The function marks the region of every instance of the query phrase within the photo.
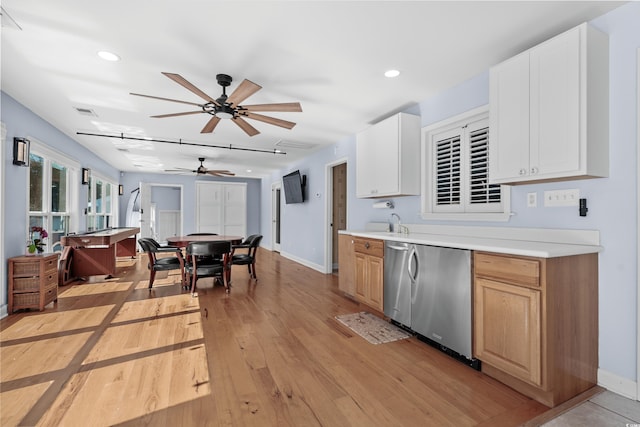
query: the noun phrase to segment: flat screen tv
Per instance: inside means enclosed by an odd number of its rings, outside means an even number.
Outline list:
[[[286,204],[300,203],[304,203],[304,178],[299,171],[295,171],[283,176],[283,183],[285,199]]]

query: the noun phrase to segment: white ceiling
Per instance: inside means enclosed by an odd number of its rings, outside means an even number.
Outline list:
[[[202,155],[208,168],[229,169],[240,176],[260,176],[282,168],[316,150],[339,141],[392,114],[412,106],[487,69],[497,63],[567,29],[617,8],[622,3],[585,1],[553,2],[304,1],[122,0],[91,2],[84,0],[3,0],[2,55],[2,90],[121,171],[156,172],[178,167],[195,168]],[[233,123],[222,121],[211,135],[199,133],[211,116],[200,114],[168,118],[149,118],[158,114],[193,111],[194,107],[177,103],[131,96],[132,92],[201,103],[200,98],[160,73],[177,73],[215,99],[223,92],[214,79],[219,72],[231,75],[234,81],[227,91],[228,95],[245,78],[264,87],[242,104],[300,101],[304,112],[264,114],[298,123],[291,131],[254,120],[249,122],[262,133],[251,138]],[[287,155],[77,135],[80,132],[116,135],[267,150],[278,148],[275,143],[301,144],[306,148],[283,148]],[[105,62],[95,54],[102,49],[119,54],[120,62]],[[394,67],[402,72],[396,79],[384,78],[383,72]],[[97,116],[81,115],[75,108],[91,109]]]

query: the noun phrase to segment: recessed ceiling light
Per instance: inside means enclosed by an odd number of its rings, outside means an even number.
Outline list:
[[[111,52],[105,51],[100,51],[97,53],[99,57],[107,61],[119,61],[120,59],[121,58],[117,55]]]
[[[389,70],[384,73],[385,77],[391,78],[399,76],[400,72],[400,71],[394,69],[390,69],[392,70]]]
[[[251,169],[247,169],[246,171],[247,173],[251,173],[253,171]]]

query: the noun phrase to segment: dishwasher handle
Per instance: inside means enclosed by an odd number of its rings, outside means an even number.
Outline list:
[[[387,244],[387,248],[388,248],[401,251],[408,251],[408,247],[402,246],[398,246],[390,244]]]
[[[415,283],[417,279],[417,275],[419,270],[419,261],[416,250],[415,246],[411,246],[411,250],[407,262],[407,270],[410,279],[412,283]],[[412,272],[412,265],[415,264],[411,261],[415,261],[416,270]]]

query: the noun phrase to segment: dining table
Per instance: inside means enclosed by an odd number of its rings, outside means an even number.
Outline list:
[[[193,235],[187,235],[167,237],[167,243],[169,245],[185,249],[190,243],[197,242],[209,242],[213,241],[218,242],[229,242],[233,245],[242,243],[243,236],[227,235],[209,235],[195,234]],[[227,264],[225,267],[225,278],[228,285],[231,280],[231,265]],[[231,260],[231,253],[229,253],[228,259]]]
[[[181,236],[177,236],[167,237],[167,243],[172,246],[183,248],[187,247],[189,243],[195,242],[214,241],[229,241],[232,245],[241,243],[243,238],[242,236],[226,235],[185,235]]]

